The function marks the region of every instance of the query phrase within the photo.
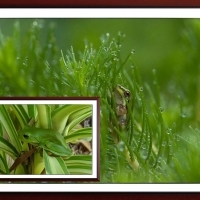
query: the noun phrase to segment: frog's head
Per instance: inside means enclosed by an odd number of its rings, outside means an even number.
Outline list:
[[[32,129],[26,129],[26,128],[22,130],[19,132],[19,138],[21,141],[29,143],[34,144],[38,143],[38,141],[34,135],[34,133],[30,130]]]
[[[129,102],[131,94],[129,90],[118,84],[115,88],[114,91],[115,99],[117,104],[121,104],[125,105],[126,104],[125,99]]]

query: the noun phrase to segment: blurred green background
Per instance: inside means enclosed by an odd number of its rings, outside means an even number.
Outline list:
[[[98,48],[101,45],[100,38],[103,34],[110,33],[111,38],[116,37],[119,31],[126,35],[123,46],[122,54],[127,55],[133,48],[135,51],[135,59],[142,72],[148,71],[152,68],[158,67],[166,68],[168,65],[165,60],[180,48],[180,35],[186,20],[180,19],[43,19],[44,22],[41,37],[41,42],[44,42],[48,31],[49,25],[54,24],[55,26],[55,35],[58,47],[64,51],[72,46],[73,46],[75,52],[79,51],[83,51],[85,42],[86,40],[94,45],[94,48]],[[18,20],[20,22],[21,32],[21,37],[26,34],[27,30],[30,28],[30,24],[34,23],[34,19],[0,19],[0,27],[3,35],[8,36],[12,34],[14,22]],[[148,72],[145,78],[148,78]]]

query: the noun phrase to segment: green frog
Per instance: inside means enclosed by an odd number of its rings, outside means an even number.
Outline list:
[[[125,132],[127,129],[127,114],[128,110],[127,107],[127,103],[130,103],[131,94],[129,90],[118,84],[114,89],[114,96],[116,104],[116,113],[119,126],[119,128],[121,132]],[[139,164],[136,157],[134,157],[135,160],[133,161],[131,160],[129,151],[128,151],[127,147],[125,147],[124,154],[127,160],[132,167],[137,171],[139,167]],[[117,134],[113,131],[113,134],[115,142],[118,143],[119,141]]]
[[[114,95],[116,106],[116,113],[119,126],[119,127],[122,132],[126,130],[127,124],[127,102],[131,101],[130,100],[131,94],[129,90],[118,84],[114,89]],[[117,134],[112,131],[113,133],[114,139],[117,144],[119,140]]]
[[[126,105],[130,100],[130,98],[131,94],[129,90],[118,84],[114,89],[114,93],[116,104],[116,111],[118,122],[121,130],[122,128],[122,130],[126,127],[127,119],[127,105]]]

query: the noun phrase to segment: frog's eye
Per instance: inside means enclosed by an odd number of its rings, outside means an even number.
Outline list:
[[[25,134],[22,136],[26,139],[30,138],[29,137],[29,136]]]
[[[130,92],[129,91],[125,91],[124,94],[124,96],[129,98],[130,96]]]

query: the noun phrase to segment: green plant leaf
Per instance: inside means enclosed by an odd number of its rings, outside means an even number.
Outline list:
[[[29,117],[34,118],[32,119],[36,119],[37,111],[36,105],[32,105],[28,104],[27,106]]]
[[[64,105],[56,109],[52,112],[52,123],[53,129],[61,133],[62,133],[63,130],[66,124],[70,114],[74,113],[75,112],[84,108],[91,107],[91,105],[80,105],[76,104],[78,105]]]
[[[30,119],[26,111],[23,106],[24,105],[10,105],[14,112],[20,123],[22,128],[24,128],[24,127],[28,122]]]
[[[83,128],[79,129],[64,137],[64,138],[66,142],[67,143],[81,139],[86,138],[92,138],[92,128],[90,127],[86,128]]]
[[[43,155],[44,161],[46,172],[46,174],[69,174],[69,172],[62,158],[60,157],[54,157],[48,156],[48,155],[44,149],[43,151]]]
[[[72,156],[68,158],[64,159],[64,160],[67,165],[67,166],[71,164],[73,165],[76,164],[88,165],[92,165],[92,156],[90,155],[76,155]]]
[[[0,171],[1,169],[0,174],[2,171],[4,175],[6,172],[6,174],[10,174],[6,159],[6,157],[3,157],[0,153]]]
[[[41,128],[50,129],[52,128],[51,117],[51,107],[48,105],[36,105],[38,112],[38,122],[37,126]]]
[[[86,165],[87,166],[80,165],[76,164],[78,165],[72,165],[68,166],[68,171],[69,169],[70,174],[81,174],[79,175],[88,174],[92,174],[92,166]]]
[[[0,121],[5,129],[9,140],[11,144],[15,147],[18,152],[20,152],[22,148],[22,146],[20,140],[18,138],[16,130],[10,117],[4,105],[0,105]]]
[[[7,140],[0,136],[0,150],[1,150],[6,153],[9,154],[14,160],[17,156],[18,158],[18,152],[14,146],[9,142]]]
[[[76,156],[72,156],[69,158],[64,159],[65,162],[67,166],[70,173],[71,174],[92,174],[92,156],[90,155],[74,155]]]
[[[69,133],[72,129],[73,128],[81,122],[92,115],[92,107],[88,107],[90,108],[85,108],[81,110],[77,111],[74,113],[70,115],[64,135],[68,135]]]

